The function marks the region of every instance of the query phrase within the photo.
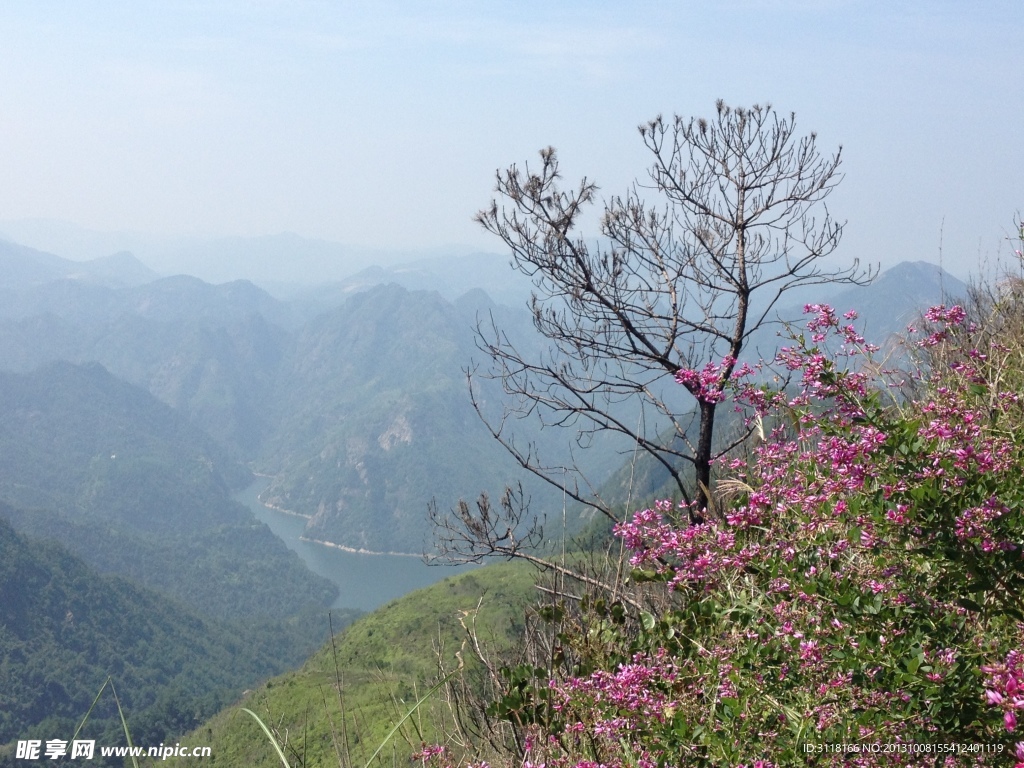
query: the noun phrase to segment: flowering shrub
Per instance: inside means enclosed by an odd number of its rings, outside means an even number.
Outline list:
[[[706,522],[687,526],[688,509],[667,500],[639,512],[614,530],[631,552],[633,590],[646,589],[648,611],[598,601],[584,630],[559,636],[579,660],[568,671],[552,668],[530,717],[518,717],[531,731],[522,764],[528,768],[652,768],[656,766],[925,765],[1024,765],[1024,647],[1024,449],[1024,403],[997,360],[1004,360],[1007,340],[970,324],[961,307],[933,307],[916,342],[924,361],[915,377],[869,376],[858,362],[873,352],[845,317],[822,305],[810,305],[809,339],[801,337],[776,360],[800,380],[795,394],[736,384],[736,399],[769,429],[751,461],[736,459],[720,468],[743,493]],[[676,380],[707,399],[723,397],[720,365],[681,373]],[[906,398],[904,383],[917,389]]]
[[[753,766],[818,765],[897,765],[1024,764],[1024,731],[1016,717],[1024,708],[1024,602],[1024,524],[1022,517],[1024,458],[1015,430],[1023,421],[1018,393],[993,385],[988,350],[968,346],[976,333],[960,307],[933,308],[917,344],[939,364],[917,375],[919,394],[912,402],[901,397],[894,383],[870,378],[856,361],[875,350],[828,306],[810,305],[809,337],[782,351],[777,362],[800,378],[796,395],[744,386],[736,397],[758,418],[777,425],[757,448],[753,464],[736,459],[723,469],[741,482],[744,494],[713,521],[686,526],[683,508],[663,500],[615,529],[632,553],[633,577],[669,591],[672,601],[661,610],[640,612],[633,627],[623,616],[596,623],[613,649],[604,668],[550,677],[551,712],[528,749],[527,766]],[[681,371],[676,380],[709,399],[723,397],[718,365],[699,371]],[[846,744],[845,751],[827,751],[826,744]]]

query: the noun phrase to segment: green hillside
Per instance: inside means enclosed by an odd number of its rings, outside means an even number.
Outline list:
[[[22,532],[60,542],[102,572],[118,573],[170,594],[209,615],[240,618],[292,616],[306,608],[328,606],[337,592],[333,585],[309,572],[294,553],[229,495],[250,477],[248,470],[232,461],[212,439],[188,424],[182,415],[140,389],[117,379],[98,365],[80,366],[59,362],[30,374],[0,373],[0,499],[11,503],[4,515]]]
[[[410,292],[393,284],[355,295],[340,308],[311,321],[302,329],[286,361],[279,385],[280,428],[264,450],[259,469],[275,477],[263,498],[271,504],[310,516],[309,537],[373,551],[421,552],[430,534],[425,511],[434,496],[445,506],[456,502],[460,496],[473,497],[483,488],[500,489],[516,472],[516,464],[492,438],[471,407],[462,370],[474,356],[471,309],[460,310],[433,292]],[[550,500],[554,495],[537,486],[536,501]]]
[[[135,586],[120,578],[101,575],[59,545],[26,539],[0,518],[0,746],[0,765],[13,760],[11,741],[21,738],[69,739],[108,676],[112,678],[138,743],[159,743],[181,734],[231,701],[245,687],[290,666],[311,650],[306,628],[284,625],[256,627],[206,618],[167,597]],[[106,696],[92,713],[83,735],[107,746],[124,743],[113,698]]]
[[[281,763],[257,723],[240,710],[250,708],[283,735],[288,733],[289,755],[293,765],[322,766],[338,765],[335,738],[340,746],[346,733],[353,764],[362,764],[383,740],[388,732],[437,678],[437,648],[448,667],[454,669],[466,634],[459,619],[475,615],[478,633],[493,648],[508,647],[521,633],[525,606],[536,596],[534,570],[517,563],[490,566],[452,578],[399,599],[355,622],[308,660],[300,670],[273,679],[180,740],[183,745],[210,745],[213,758],[169,760],[168,765],[276,767]],[[431,705],[422,707],[383,752],[386,764],[405,764],[423,739],[429,741],[451,727],[447,709],[433,696]],[[462,651],[470,677],[480,674],[468,649]],[[343,699],[346,717],[340,716]]]

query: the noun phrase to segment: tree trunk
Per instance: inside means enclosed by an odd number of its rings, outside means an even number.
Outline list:
[[[710,504],[712,444],[716,407],[716,403],[702,402],[700,404],[700,420],[698,440],[695,452],[694,460],[696,483],[696,506],[690,510],[690,520],[693,525],[703,522],[706,518]]]

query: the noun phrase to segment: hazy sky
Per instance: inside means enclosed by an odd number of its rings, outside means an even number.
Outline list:
[[[456,243],[501,250],[471,219],[490,199],[496,167],[534,158],[539,147],[556,146],[568,176],[589,175],[608,194],[618,194],[649,165],[635,127],[658,114],[711,115],[717,97],[735,105],[770,102],[783,112],[796,111],[799,129],[817,132],[823,150],[843,145],[845,179],[830,203],[834,213],[850,222],[840,253],[870,260],[937,259],[942,223],[947,267],[995,254],[1024,202],[1024,49],[1019,2],[847,2],[780,0],[773,2],[275,2],[54,2],[37,0],[0,5],[0,219],[59,218],[97,229],[257,236],[285,231],[358,245],[409,248]]]

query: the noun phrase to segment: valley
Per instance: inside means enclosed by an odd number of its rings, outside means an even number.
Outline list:
[[[132,725],[153,741],[182,734],[266,676],[292,668],[325,641],[328,610],[337,631],[363,612],[396,612],[425,631],[415,602],[457,592],[462,612],[501,593],[508,605],[525,605],[532,593],[530,578],[472,566],[430,566],[422,560],[436,546],[427,506],[446,509],[487,490],[495,499],[509,482],[521,482],[550,542],[560,541],[562,524],[600,540],[608,534],[559,493],[524,472],[493,438],[470,404],[464,370],[483,362],[473,327],[493,321],[525,348],[537,344],[528,310],[495,302],[482,285],[510,299],[516,292],[496,284],[493,261],[461,257],[446,273],[440,262],[368,270],[283,300],[244,280],[214,285],[189,276],[158,277],[128,254],[83,264],[0,241],[0,258],[19,265],[0,279],[0,360],[0,517],[46,570],[58,560],[74,562],[76,585],[100,579],[89,593],[150,607],[162,599],[170,623],[175,611],[188,615],[200,648],[181,647],[181,679],[158,669],[143,679],[118,674],[119,689],[136,710]],[[904,264],[865,288],[838,295],[838,300],[871,308],[864,321],[880,340],[902,328],[913,309],[958,283],[929,265]],[[0,741],[67,728],[115,663],[102,654],[84,671],[7,719]],[[619,503],[655,494],[667,477],[645,459],[633,464],[622,446],[598,440],[585,453],[587,470],[607,498]],[[8,659],[17,659],[25,643],[40,644],[72,659],[82,639],[53,623],[35,626],[22,613],[4,618],[16,634],[0,636]],[[580,456],[573,434],[525,421],[517,425],[517,436],[554,464]],[[9,691],[23,691],[47,676],[32,657],[7,668]],[[477,376],[475,397],[489,418],[500,420],[503,395],[498,383]],[[366,685],[355,697],[369,696],[373,684],[361,645],[352,658]],[[56,601],[49,610],[55,623],[62,609],[84,623],[89,607]],[[250,664],[222,664],[224,675],[207,675],[204,665],[225,652]],[[127,658],[143,652],[126,629],[112,655]],[[116,740],[110,708],[96,714],[96,734]],[[768,328],[753,346],[773,349],[779,338]],[[419,289],[418,284],[467,288],[458,294]],[[429,658],[404,660],[426,676]],[[239,736],[228,726],[221,749]],[[462,642],[447,624],[445,643]],[[174,634],[147,643],[175,644]],[[406,598],[420,588],[433,597]],[[104,632],[102,618],[89,631]]]
[[[454,566],[443,563],[429,564],[419,555],[372,554],[348,551],[335,546],[326,546],[306,538],[306,519],[267,507],[260,501],[259,493],[266,488],[266,480],[261,479],[234,495],[234,499],[250,508],[255,518],[264,524],[293,551],[297,553],[311,572],[330,581],[337,587],[338,593],[331,606],[335,609],[356,609],[362,611],[372,611],[397,598],[446,578],[475,567],[471,565]]]

